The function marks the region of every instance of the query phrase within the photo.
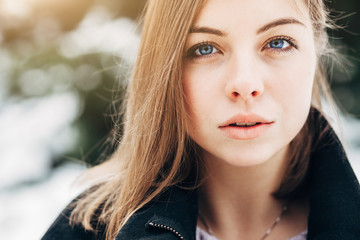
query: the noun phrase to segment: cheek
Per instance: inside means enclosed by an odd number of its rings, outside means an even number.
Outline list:
[[[206,115],[207,110],[211,101],[219,95],[219,89],[218,82],[216,76],[216,72],[203,67],[191,66],[185,65],[183,73],[183,80],[182,80],[185,97],[185,105],[189,114],[193,118],[195,118],[197,114],[201,116],[205,114]]]
[[[298,58],[288,63],[285,68],[277,71],[276,78],[268,87],[273,92],[272,96],[281,104],[288,109],[298,108],[302,109],[310,107],[316,64],[316,58],[313,54],[309,54]]]
[[[289,140],[290,140],[296,136],[303,126],[307,118],[311,104],[313,86],[316,64],[316,57],[310,54],[305,57],[300,58],[296,61],[288,65],[287,68],[278,75],[277,84],[272,89],[274,98],[276,98],[276,102],[281,106],[282,112],[282,131],[288,134]]]
[[[187,113],[187,133],[195,140],[206,131],[211,128],[213,112],[215,106],[218,106],[219,99],[222,99],[221,92],[221,81],[220,73],[222,68],[212,68],[205,66],[191,64],[187,65],[185,62],[182,78],[182,81],[184,93],[185,105]]]
[[[201,94],[205,89],[201,87],[202,79],[198,73],[192,69],[185,66],[184,72],[183,73],[183,77],[182,81],[184,93],[185,107],[186,107],[187,117],[188,132],[191,136],[194,128],[196,129],[198,117],[197,114],[201,108],[202,103],[201,102]]]
[[[194,112],[196,112],[194,108],[196,107],[197,98],[196,89],[198,89],[198,86],[196,85],[196,81],[193,80],[191,76],[192,76],[190,72],[187,69],[183,74],[182,85],[183,83],[184,97],[186,110],[190,118],[193,118]]]

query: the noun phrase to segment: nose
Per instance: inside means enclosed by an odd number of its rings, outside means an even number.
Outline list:
[[[263,94],[264,90],[264,85],[263,78],[261,72],[261,68],[260,64],[257,64],[255,57],[241,55],[233,57],[230,61],[229,67],[227,70],[226,85],[225,89],[227,97],[234,101],[241,99],[245,101],[249,101],[254,100],[258,98]]]

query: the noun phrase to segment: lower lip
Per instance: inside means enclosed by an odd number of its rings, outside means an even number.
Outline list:
[[[273,123],[273,122],[269,123],[264,123],[252,126],[253,127],[242,127],[228,126],[220,127],[220,131],[221,129],[228,137],[239,140],[249,140],[254,139],[259,137],[267,131]]]

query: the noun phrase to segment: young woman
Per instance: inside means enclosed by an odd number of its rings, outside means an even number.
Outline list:
[[[360,239],[360,192],[359,185],[338,139],[323,116],[321,102],[330,101],[322,59],[331,52],[326,32],[328,25],[327,13],[322,0],[149,0],[145,14],[141,45],[133,76],[129,84],[124,121],[124,132],[117,151],[107,162],[88,171],[89,178],[96,178],[96,184],[66,208],[42,239],[187,239],[230,240],[234,239],[259,240],[283,239],[350,240]]]

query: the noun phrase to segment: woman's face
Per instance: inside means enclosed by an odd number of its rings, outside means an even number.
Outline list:
[[[250,166],[262,163],[287,149],[288,144],[298,133],[306,121],[310,106],[316,63],[315,44],[310,18],[302,1],[276,0],[209,0],[196,19],[188,36],[185,51],[183,77],[183,84],[188,114],[189,135],[204,151],[204,156],[219,159],[235,166]]]

